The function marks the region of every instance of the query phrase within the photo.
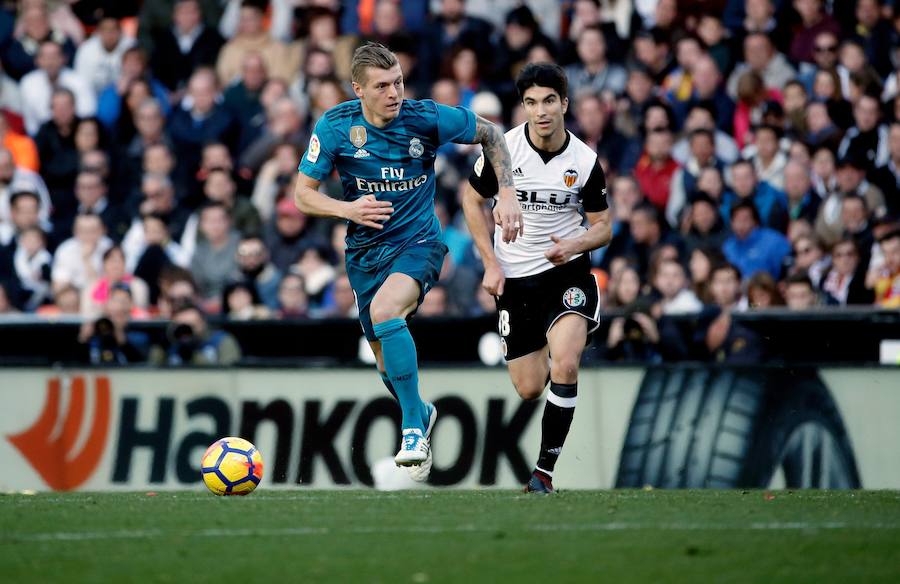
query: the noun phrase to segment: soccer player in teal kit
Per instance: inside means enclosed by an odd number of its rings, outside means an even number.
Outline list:
[[[419,395],[416,348],[405,321],[415,312],[428,290],[437,280],[447,247],[443,244],[440,225],[434,212],[435,177],[434,170],[435,150],[445,142],[480,143],[498,178],[499,194],[493,213],[505,241],[514,241],[524,228],[521,209],[515,194],[509,154],[502,130],[468,110],[441,105],[429,100],[404,100],[403,73],[395,55],[382,45],[369,43],[354,52],[351,70],[353,90],[359,99],[340,104],[325,112],[318,122],[300,166],[294,200],[301,211],[311,215],[348,219],[346,269],[356,297],[363,330],[373,349],[385,385],[397,399],[402,411],[402,441],[394,462],[408,468],[413,479],[425,481],[431,468],[430,436],[437,414],[433,405],[422,401]],[[344,190],[344,200],[333,199],[317,191],[321,181],[337,168]]]

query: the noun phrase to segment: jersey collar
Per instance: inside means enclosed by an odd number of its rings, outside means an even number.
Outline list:
[[[566,139],[560,149],[552,152],[540,149],[534,144],[530,138],[527,121],[524,128],[524,135],[529,146],[541,157],[542,161],[546,164],[558,155],[564,152],[568,146],[570,141],[570,134],[568,130],[566,130]]]

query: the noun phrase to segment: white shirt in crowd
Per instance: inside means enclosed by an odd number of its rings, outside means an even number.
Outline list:
[[[55,252],[51,275],[52,282],[55,288],[60,285],[70,284],[80,290],[88,284],[88,275],[82,255],[82,243],[73,237],[63,242]],[[99,274],[102,268],[102,256],[114,243],[106,236],[102,236],[89,259],[94,269],[95,273]]]
[[[20,86],[23,103],[23,113],[26,129],[29,135],[34,136],[39,130],[41,125],[51,119],[51,99],[54,88],[46,72],[40,69],[36,69],[26,75],[21,79]],[[97,106],[96,94],[88,81],[72,69],[66,68],[60,72],[56,85],[72,91],[75,97],[75,109],[78,117],[89,117],[95,114]]]
[[[78,47],[74,61],[74,70],[84,79],[89,81],[95,93],[98,94],[110,84],[115,82],[118,78],[121,70],[122,55],[136,43],[135,39],[123,35],[118,44],[110,53],[103,46],[100,37],[95,34]]]

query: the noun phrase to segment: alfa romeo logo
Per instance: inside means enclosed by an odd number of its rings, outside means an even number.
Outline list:
[[[586,294],[579,288],[574,287],[567,289],[563,296],[563,302],[566,307],[572,309],[585,305],[586,301]]]

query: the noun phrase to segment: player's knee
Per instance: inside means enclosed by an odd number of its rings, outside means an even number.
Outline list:
[[[580,357],[579,355],[571,354],[554,357],[551,366],[554,380],[564,383],[574,383],[577,379]]]
[[[379,324],[400,316],[400,311],[398,310],[389,303],[376,303],[374,301],[370,309],[370,316],[373,324]]]
[[[526,401],[532,401],[538,399],[542,394],[544,390],[544,385],[529,380],[527,381],[521,381],[514,383],[515,389],[521,398]]]

